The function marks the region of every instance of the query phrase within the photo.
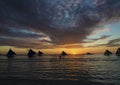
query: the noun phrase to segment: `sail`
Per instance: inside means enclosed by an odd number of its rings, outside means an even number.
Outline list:
[[[108,56],[112,54],[112,52],[108,50],[106,50],[104,54],[106,56]]]
[[[30,57],[32,57],[37,53],[35,52],[34,52],[31,48],[28,53],[29,58]]]
[[[116,52],[116,55],[119,56],[120,56],[120,48],[118,48]]]
[[[43,52],[39,51],[38,54],[38,56],[40,56],[44,54]]]
[[[13,56],[17,54],[13,51],[11,50],[13,49],[10,49],[7,54],[7,57],[15,57]]]
[[[67,55],[67,53],[63,51],[61,54],[63,56]]]

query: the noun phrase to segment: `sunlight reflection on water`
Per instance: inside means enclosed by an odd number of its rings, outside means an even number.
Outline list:
[[[58,56],[45,56],[30,58],[25,57],[27,56],[16,56],[16,57],[12,59],[8,59],[5,57],[0,57],[0,76],[1,78],[12,77],[29,78],[40,79],[63,80],[78,80],[83,79],[87,81],[105,83],[120,84],[120,67],[119,69],[120,62],[120,58],[113,55],[113,56],[106,57],[102,55],[78,55],[74,56],[70,55],[65,57],[64,57],[60,60]]]

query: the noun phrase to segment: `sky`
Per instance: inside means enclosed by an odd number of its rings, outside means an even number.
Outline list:
[[[21,53],[25,54],[30,48],[36,51],[40,50],[47,54],[58,54],[63,50],[70,54],[80,54],[88,52],[97,53],[102,53],[107,49],[111,50],[113,53],[119,46],[120,48],[120,0],[0,0],[0,53],[5,53],[11,48],[16,52],[19,54]]]

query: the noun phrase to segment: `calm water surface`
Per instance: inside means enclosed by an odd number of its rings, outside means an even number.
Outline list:
[[[11,77],[20,78],[33,79],[37,79],[56,80],[79,80],[83,79],[87,81],[113,85],[120,85],[120,57],[114,56],[115,55],[110,56],[98,55],[72,55],[66,56],[61,59],[56,55],[52,56],[43,56],[39,57],[29,58],[26,56],[16,56],[16,57],[12,59],[8,59],[4,56],[1,56],[0,59],[0,78],[6,78]]]

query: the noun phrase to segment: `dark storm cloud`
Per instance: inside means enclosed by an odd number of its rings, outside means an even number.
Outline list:
[[[41,33],[41,32],[49,36],[52,41],[52,43],[57,45],[60,44],[69,44],[80,43],[92,32],[99,23],[103,23],[116,20],[116,19],[119,20],[120,14],[120,0],[51,0],[53,1],[49,0],[0,0],[0,36],[25,36],[31,37],[34,36],[38,37],[36,36],[42,37],[38,35],[40,34],[32,34],[21,32],[21,28],[22,26],[24,30],[28,30],[33,32],[36,33]],[[9,30],[8,27],[13,27],[18,31],[13,33],[13,31]],[[7,32],[6,33],[6,34],[3,33]]]
[[[0,37],[0,46],[6,46],[6,45],[8,46],[12,46],[22,48],[38,48],[36,49],[45,48],[49,48],[53,47],[53,45],[49,43],[45,42],[39,41],[33,38],[33,39],[28,38],[22,39],[15,38],[7,37]]]
[[[16,37],[20,38],[18,37],[23,38],[28,38],[26,37],[30,38],[28,37],[32,38],[45,37],[46,35],[41,33],[37,33],[32,31],[26,30],[25,29],[21,27],[22,28],[18,27],[17,28],[17,29],[13,27],[9,27],[5,26],[4,27],[0,25],[0,36],[7,36],[12,37]]]

